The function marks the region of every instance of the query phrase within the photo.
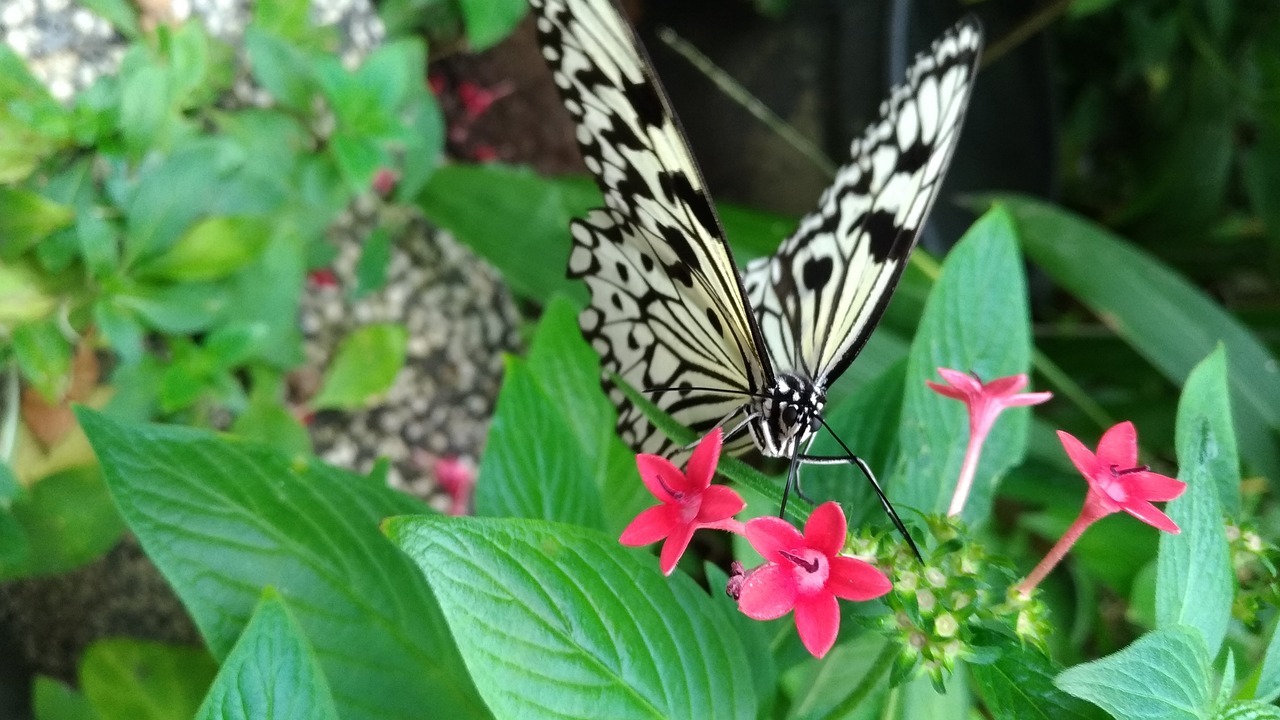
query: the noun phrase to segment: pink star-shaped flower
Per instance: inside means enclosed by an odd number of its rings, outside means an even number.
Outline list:
[[[1181,530],[1166,514],[1152,505],[1152,501],[1169,501],[1185,492],[1186,484],[1173,478],[1149,471],[1148,466],[1137,466],[1138,453],[1136,431],[1132,423],[1125,421],[1110,428],[1099,442],[1096,455],[1070,434],[1058,430],[1059,437],[1071,461],[1087,480],[1089,488],[1081,513],[1040,563],[1018,587],[1020,593],[1027,597],[1066,554],[1075,542],[1092,523],[1105,516],[1122,510],[1142,521],[1164,531],[1177,533]]]
[[[968,408],[970,431],[968,446],[948,513],[949,516],[957,516],[962,511],[972,486],[983,444],[1000,413],[1006,408],[1039,404],[1052,398],[1051,392],[1019,393],[1028,383],[1028,375],[1022,374],[1000,378],[984,383],[975,377],[959,371],[945,368],[938,368],[938,372],[948,384],[942,384],[926,380],[926,384],[936,392],[947,397],[963,401]]]
[[[661,503],[642,512],[624,529],[619,541],[624,545],[641,546],[665,539],[660,555],[660,568],[665,575],[671,574],[696,530],[706,528],[742,532],[742,524],[731,517],[745,508],[745,502],[735,491],[725,486],[711,485],[720,454],[723,438],[721,429],[716,428],[697,445],[687,465],[687,473],[683,473],[661,455],[637,454],[636,462],[643,482],[649,490]]]
[[[794,608],[797,631],[805,648],[819,659],[831,649],[838,634],[840,618],[837,598],[862,602],[883,595],[891,589],[891,583],[882,572],[864,561],[839,555],[846,539],[847,527],[845,516],[837,502],[827,502],[815,509],[806,523],[803,535],[787,522],[777,517],[760,517],[746,524],[746,538],[768,563],[749,574],[740,584],[739,609],[756,620],[770,620],[783,616]]]
[[[1099,442],[1096,455],[1073,436],[1063,431],[1058,431],[1058,435],[1071,461],[1089,483],[1089,492],[1086,498],[1084,513],[1096,519],[1121,510],[1154,527],[1172,533],[1180,532],[1179,527],[1163,512],[1152,505],[1151,501],[1169,501],[1185,492],[1186,484],[1178,480],[1150,471],[1147,466],[1137,466],[1138,453],[1136,431],[1132,423],[1127,421],[1115,425],[1106,432]]]

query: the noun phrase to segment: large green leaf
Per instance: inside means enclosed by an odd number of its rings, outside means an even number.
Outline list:
[[[208,684],[216,672],[216,666],[206,651],[200,648],[170,645],[124,638],[108,638],[95,643],[86,650],[81,662],[79,681],[85,696],[101,720],[169,720],[192,717]]]
[[[1028,372],[1030,365],[1030,331],[1025,280],[1010,214],[998,206],[977,221],[948,255],[928,300],[908,359],[900,436],[901,458],[890,484],[889,494],[897,501],[926,512],[946,512],[963,461],[969,433],[966,408],[961,402],[939,395],[924,384],[926,379],[937,379],[937,367],[976,373],[983,381]],[[989,515],[995,487],[1002,475],[1019,462],[1025,453],[1029,415],[1027,408],[1006,409],[989,434],[962,517],[970,523],[982,522]]]
[[[1181,528],[1180,534],[1161,533],[1158,561],[1156,608],[1158,627],[1177,625],[1193,627],[1201,631],[1209,657],[1216,656],[1227,631],[1235,588],[1234,573],[1219,500],[1219,491],[1226,487],[1238,493],[1239,476],[1234,453],[1235,442],[1227,400],[1226,357],[1221,346],[1189,376],[1177,413],[1177,450],[1180,479],[1188,484],[1184,495],[1168,503],[1166,512]]]
[[[197,720],[282,720],[295,718],[299,720],[337,720],[338,716],[328,684],[310,644],[284,602],[273,589],[268,588],[241,636],[225,660],[197,715]]]
[[[1128,720],[1205,720],[1213,705],[1211,668],[1201,633],[1190,627],[1172,626],[1146,634],[1121,651],[1094,661],[1072,667],[1058,676],[1054,683],[1062,690],[1099,706],[1117,718]]]
[[[386,522],[387,534],[420,566],[440,601],[478,688],[498,717],[633,718],[755,718],[756,695],[742,647],[724,615],[690,579],[680,574],[666,580],[651,563],[600,533],[568,525],[528,520],[408,517]]]
[[[1053,685],[1053,678],[1062,668],[1032,646],[1010,643],[1005,646],[997,659],[992,664],[970,665],[970,671],[979,694],[993,717],[1026,720],[1096,720],[1103,717],[1102,713],[1092,705],[1068,694]]]
[[[1236,417],[1241,450],[1249,460],[1268,476],[1280,476],[1280,456],[1272,431],[1280,427],[1280,363],[1246,326],[1202,292],[1150,255],[1100,227],[1048,203],[1023,197],[1003,196],[998,199],[1015,216],[1024,250],[1053,280],[1082,301],[1169,380],[1181,385],[1194,367],[1221,342],[1226,346],[1232,406]]]
[[[77,414],[94,449],[120,512],[147,552],[183,600],[214,655],[224,659],[251,616],[264,586],[276,586],[312,643],[332,687],[335,702],[343,718],[417,718],[428,707],[441,716],[472,717],[485,714],[436,603],[417,569],[379,534],[377,524],[386,516],[428,511],[422,504],[368,479],[319,464],[296,463],[261,447],[186,428],[124,425],[82,408]]]

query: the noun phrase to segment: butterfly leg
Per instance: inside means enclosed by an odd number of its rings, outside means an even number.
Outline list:
[[[829,456],[797,455],[794,460],[793,467],[800,464],[821,465],[855,464],[862,472],[871,484],[883,508],[902,537],[906,540],[917,560],[923,563],[923,558],[915,542],[896,511],[888,499],[877,479],[865,461],[848,450],[844,443],[837,438],[843,448],[849,455],[845,456]]]

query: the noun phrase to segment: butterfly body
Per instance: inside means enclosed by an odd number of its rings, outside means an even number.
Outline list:
[[[806,452],[823,420],[826,392],[861,350],[886,307],[937,193],[956,141],[976,69],[982,34],[975,20],[962,20],[918,57],[881,107],[880,117],[851,143],[851,157],[812,211],[773,256],[758,259],[739,272],[703,182],[668,103],[635,36],[608,0],[533,0],[541,48],[574,122],[584,161],[604,195],[605,206],[572,223],[573,244],[567,275],[585,281],[592,299],[579,318],[583,334],[602,358],[606,388],[618,409],[618,433],[638,452],[670,454],[676,449],[615,386],[618,379],[649,395],[656,405],[700,435],[719,425],[726,429],[726,448],[737,453],[753,445],[765,456],[791,458],[793,479],[797,463],[852,462],[867,470],[857,457],[812,458]]]

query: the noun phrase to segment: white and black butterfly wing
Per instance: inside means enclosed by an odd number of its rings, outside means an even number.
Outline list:
[[[822,195],[817,209],[806,216],[774,256],[751,262],[743,277],[769,354],[778,371],[802,373],[824,389],[846,369],[865,343],[886,307],[936,197],[956,144],[975,75],[982,41],[981,29],[976,20],[967,17],[934,42],[930,50],[920,54],[908,71],[906,83],[895,87],[881,106],[879,118],[851,143],[851,162],[840,169],[834,182]]]
[[[639,390],[679,388],[683,391],[651,393],[654,403],[697,432],[707,430],[765,385],[773,375],[754,319],[748,312],[743,286],[718,220],[680,130],[631,30],[609,2],[582,0],[533,0],[540,42],[566,106],[577,124],[577,138],[586,164],[604,194],[606,207],[574,223],[569,276],[586,280],[592,299],[580,317],[581,330],[602,358],[603,366]],[[666,440],[615,387],[610,394],[619,409],[619,433],[636,451],[657,452],[670,448]]]

